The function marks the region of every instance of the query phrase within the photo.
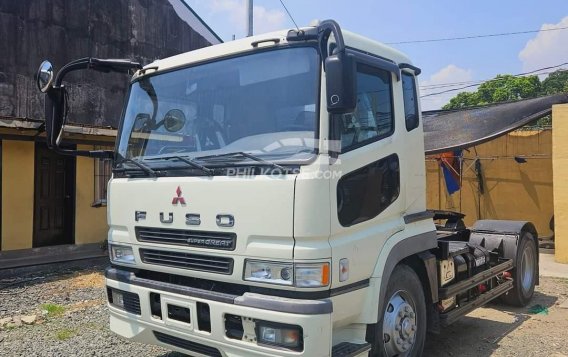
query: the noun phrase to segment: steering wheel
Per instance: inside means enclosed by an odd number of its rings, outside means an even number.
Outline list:
[[[221,144],[217,135],[217,133],[220,133],[223,140],[226,141],[224,133],[224,129],[219,123],[214,120],[208,119],[204,119],[198,122],[197,136],[201,144],[202,150],[206,150],[217,149],[221,148]],[[209,141],[212,144],[208,144]]]

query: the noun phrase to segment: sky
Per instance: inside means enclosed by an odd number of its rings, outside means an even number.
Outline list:
[[[313,20],[334,19],[344,28],[382,43],[525,31],[568,26],[568,0],[485,0],[467,1],[445,0],[400,0],[394,1],[372,0],[283,0],[299,27],[308,25]],[[422,95],[441,91],[426,87],[438,84],[490,79],[499,74],[516,74],[568,62],[568,29],[510,36],[427,43],[419,43],[391,45],[409,56],[414,64],[423,70],[419,78]],[[225,41],[244,37],[246,33],[245,0],[184,0]],[[254,34],[295,27],[279,0],[254,0]],[[439,95],[422,98],[422,110],[438,109],[459,91]]]

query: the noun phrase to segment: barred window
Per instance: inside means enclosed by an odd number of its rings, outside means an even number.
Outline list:
[[[97,207],[106,205],[107,191],[107,184],[111,177],[112,169],[112,159],[106,159],[94,158],[94,199],[93,206]],[[107,149],[109,148],[102,148],[98,147],[100,148],[95,148],[96,150]]]

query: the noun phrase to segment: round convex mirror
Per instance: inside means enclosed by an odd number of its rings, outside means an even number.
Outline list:
[[[49,89],[52,83],[54,74],[53,73],[53,66],[49,61],[45,60],[41,64],[36,75],[36,83],[39,90],[44,93]]]
[[[164,120],[164,126],[167,131],[172,132],[176,132],[180,130],[184,127],[186,121],[186,117],[182,111],[178,109],[173,109],[169,111],[165,114]]]

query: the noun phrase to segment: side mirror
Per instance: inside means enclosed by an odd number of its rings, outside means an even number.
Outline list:
[[[172,109],[166,113],[163,124],[165,129],[170,132],[177,132],[182,129],[185,124],[186,118],[184,114],[181,110],[177,109]]]
[[[35,77],[37,86],[40,91],[45,94],[45,121],[46,139],[48,147],[54,149],[59,145],[60,136],[64,120],[65,96],[65,89],[61,86],[54,86],[54,73],[52,64],[48,60],[44,60],[39,67]]]
[[[356,66],[354,56],[343,51],[329,56],[325,60],[326,85],[327,97],[327,109],[330,114],[343,114],[353,112],[356,106],[357,95],[356,90]]]
[[[36,74],[36,84],[38,88],[42,93],[46,93],[50,88],[54,78],[53,66],[49,61],[45,60],[41,64]]]
[[[71,71],[86,69],[91,69],[106,72],[128,72],[132,69],[140,69],[143,67],[137,62],[128,60],[114,59],[101,59],[86,57],[68,63],[54,76],[53,67],[49,61],[44,61],[40,66],[36,75],[36,84],[39,90],[45,94],[45,122],[46,138],[48,147],[61,154],[75,156],[79,156],[109,158],[113,155],[112,151],[102,150],[77,150],[65,149],[58,147],[62,138],[62,129],[65,122],[66,92],[62,84],[64,76]]]
[[[48,147],[53,149],[58,147],[60,139],[60,135],[63,127],[65,102],[64,87],[55,88],[51,87],[45,95],[45,112],[46,138]]]
[[[134,120],[132,132],[148,132],[154,127],[155,123],[152,123],[151,117],[150,114],[144,113],[138,113],[135,118]]]

